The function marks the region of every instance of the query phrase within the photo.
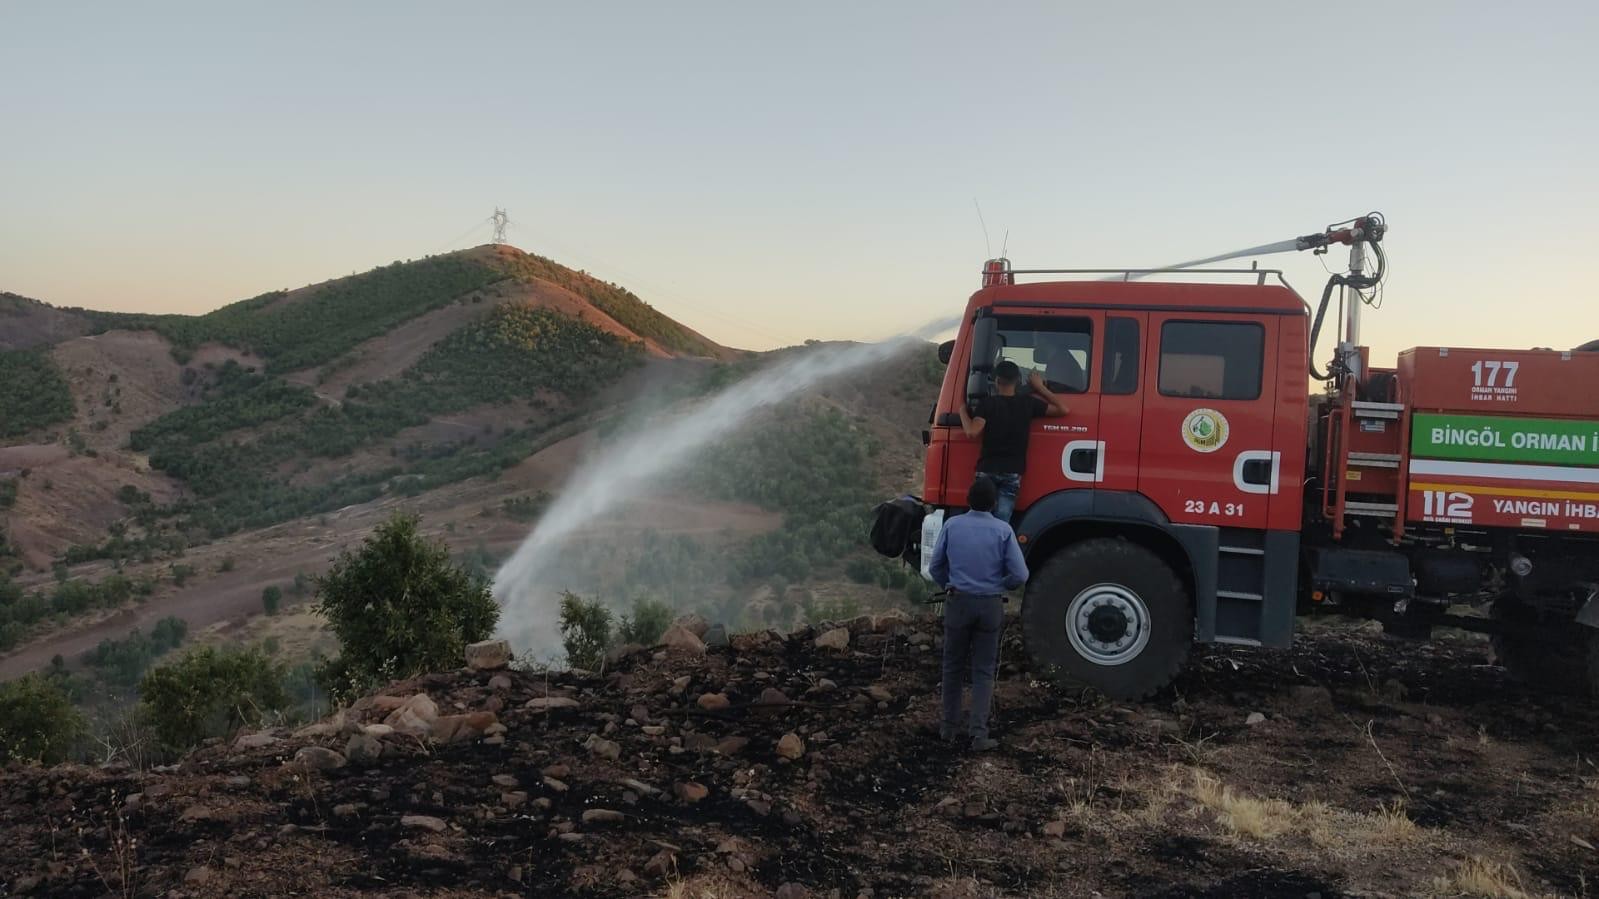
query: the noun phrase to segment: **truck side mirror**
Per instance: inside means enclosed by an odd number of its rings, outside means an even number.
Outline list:
[[[938,358],[941,364],[948,365],[952,357],[955,341],[951,340],[943,342],[939,345],[937,350]]]
[[[967,391],[968,398],[987,396],[991,393],[991,373],[998,350],[1000,338],[997,319],[990,315],[980,314],[975,320],[971,332],[971,363],[968,376]]]

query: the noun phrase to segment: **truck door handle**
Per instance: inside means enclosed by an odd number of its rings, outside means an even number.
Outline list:
[[[1236,457],[1233,469],[1234,486],[1244,493],[1260,495],[1269,495],[1278,493],[1280,482],[1280,467],[1281,453],[1267,450],[1248,450],[1241,453]]]
[[[1244,482],[1252,485],[1269,486],[1272,466],[1269,459],[1249,459],[1244,462],[1241,472],[1241,477]]]
[[[959,414],[954,412],[948,412],[938,417],[937,425],[944,427],[956,427],[961,426],[961,420]]]
[[[1068,468],[1073,473],[1085,475],[1092,475],[1097,471],[1098,448],[1075,448],[1069,453]]]
[[[1071,441],[1063,449],[1062,467],[1063,473],[1068,480],[1081,483],[1097,483],[1104,480],[1104,456],[1105,442],[1088,439]]]

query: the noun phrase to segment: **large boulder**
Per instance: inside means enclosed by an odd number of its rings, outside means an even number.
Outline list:
[[[503,669],[511,662],[512,655],[509,643],[504,640],[488,640],[471,644],[466,647],[465,654],[468,667],[474,670],[487,671]]]
[[[830,629],[814,639],[814,646],[818,649],[841,651],[847,649],[850,641],[850,629],[843,627]]]
[[[431,735],[435,720],[439,717],[437,706],[426,693],[419,693],[405,700],[387,716],[383,723],[393,728],[395,732],[420,737]]]
[[[661,645],[668,650],[693,655],[703,655],[707,648],[701,638],[691,630],[681,625],[672,625],[661,637]]]

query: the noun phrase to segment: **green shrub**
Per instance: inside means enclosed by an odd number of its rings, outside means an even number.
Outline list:
[[[281,603],[283,592],[280,587],[274,585],[263,589],[262,602],[264,613],[269,616],[274,616],[278,613]]]
[[[50,355],[44,350],[0,351],[0,397],[0,438],[10,437],[71,419],[75,406],[68,385]]]
[[[31,674],[18,679],[0,683],[0,763],[14,761],[52,764],[65,760],[87,731],[85,721],[64,692],[43,676]]]
[[[380,524],[358,553],[344,552],[316,585],[320,607],[341,644],[341,657],[328,670],[327,689],[344,697],[358,693],[382,680],[407,677],[424,672],[452,669],[462,664],[465,645],[490,637],[500,614],[485,582],[452,563],[443,544],[425,540],[418,532],[418,517],[401,513]]]
[[[224,736],[243,726],[257,726],[267,717],[288,707],[291,701],[284,688],[284,671],[264,653],[254,648],[241,651],[203,647],[189,653],[177,661],[154,668],[140,683],[141,709],[162,745],[179,751],[193,746],[210,736]]]
[[[594,670],[599,668],[611,643],[612,614],[601,603],[584,599],[570,592],[564,592],[561,599],[559,625],[568,663],[571,667]]]
[[[856,557],[846,563],[845,570],[846,576],[855,583],[866,584],[878,582],[879,569],[872,561],[861,557]]]
[[[673,619],[673,610],[664,603],[640,598],[634,603],[631,613],[622,616],[619,621],[618,634],[622,642],[652,646],[657,643]]]

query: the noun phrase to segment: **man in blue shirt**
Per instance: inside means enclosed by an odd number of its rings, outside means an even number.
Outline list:
[[[948,742],[957,738],[963,695],[963,678],[969,664],[973,684],[969,728],[972,751],[989,751],[999,744],[988,736],[988,720],[991,708],[1004,612],[1002,594],[1023,584],[1029,574],[1011,526],[992,515],[999,490],[991,479],[976,477],[968,493],[969,512],[953,517],[944,525],[934,548],[929,570],[936,583],[952,590],[944,605],[944,641],[942,665],[942,738]]]

